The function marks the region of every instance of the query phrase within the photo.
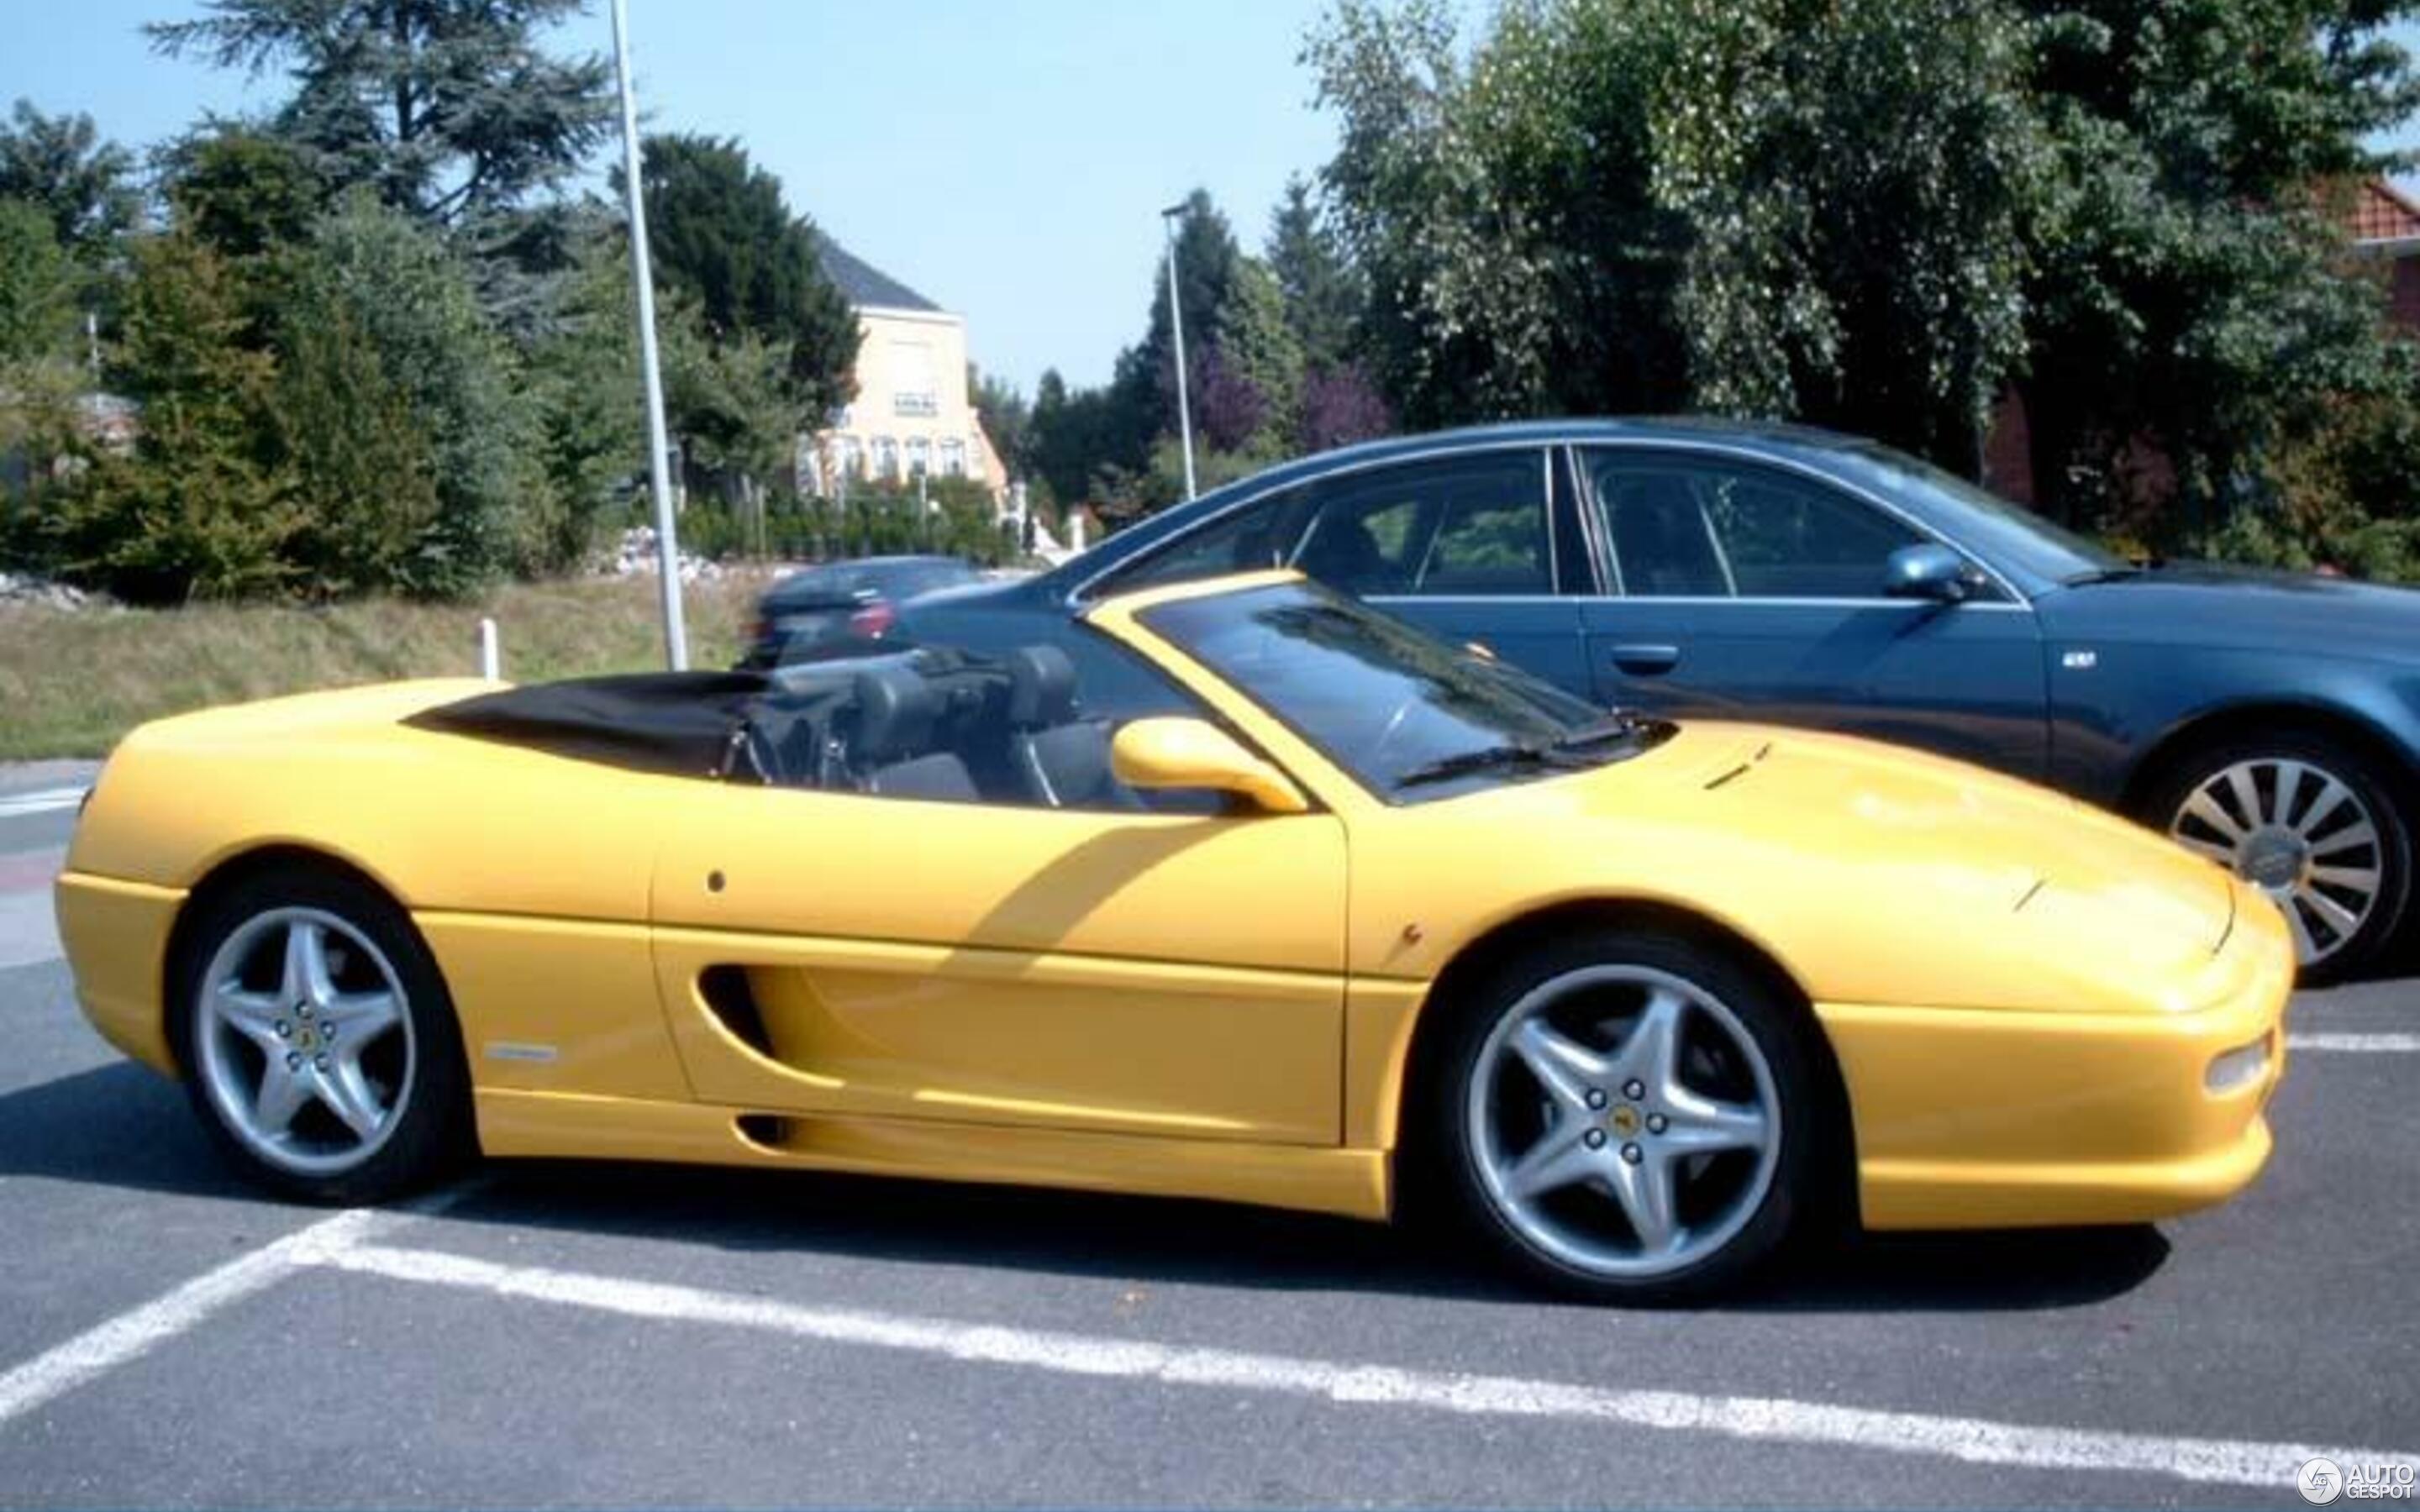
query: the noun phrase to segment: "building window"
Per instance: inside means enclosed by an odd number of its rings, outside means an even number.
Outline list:
[[[893,413],[900,416],[929,417],[938,413],[938,389],[932,347],[926,341],[894,339],[889,343],[889,367],[893,393]]]
[[[908,470],[910,476],[921,476],[929,474],[931,468],[931,443],[927,438],[916,437],[908,440],[906,451]]]
[[[843,436],[838,442],[839,459],[838,471],[843,477],[862,477],[864,472],[864,446],[861,440],[853,436]]]
[[[949,438],[941,441],[939,449],[940,470],[943,476],[961,477],[967,476],[967,458],[965,442],[955,438]]]
[[[898,443],[895,439],[885,436],[874,440],[872,454],[875,478],[884,481],[894,481],[900,476],[900,456]]]

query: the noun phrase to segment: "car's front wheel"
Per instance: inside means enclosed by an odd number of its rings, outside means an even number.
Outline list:
[[[2267,893],[2286,914],[2304,973],[2317,980],[2349,975],[2372,963],[2399,929],[2410,888],[2412,838],[2385,777],[2369,759],[2335,741],[2314,735],[2282,734],[2214,744],[2172,765],[2147,795],[2144,817],[2181,844],[2211,857]]]
[[[1430,1087],[1432,1128],[1441,1134],[1443,1174],[1466,1227],[1521,1270],[1568,1290],[1609,1301],[1656,1301],[1700,1295],[1730,1284],[1775,1251],[1810,1195],[1819,1147],[1816,1053],[1806,1023],[1762,978],[1714,948],[1670,935],[1608,932],[1566,941],[1503,968],[1456,1014]]]
[[[340,873],[300,871],[252,877],[201,902],[181,961],[170,1021],[191,1100],[221,1145],[254,1179],[292,1196],[321,1202],[365,1203],[382,1200],[427,1181],[471,1146],[468,1082],[452,1009],[441,976],[407,916],[373,888]]]

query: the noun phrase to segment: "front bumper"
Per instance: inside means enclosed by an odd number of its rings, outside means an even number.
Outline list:
[[[1929,1228],[2129,1223],[2165,1217],[2225,1201],[2256,1179],[2273,1146],[2264,1110],[2285,1070],[2284,1011],[2292,987],[2294,953],[2282,916],[2246,888],[2230,933],[2188,1011],[2127,1014],[1816,1005],[1841,1068],[1854,1115],[1863,1222],[1870,1228]],[[2212,1086],[2212,1064],[2233,1051],[2236,1079]]]
[[[54,905],[60,937],[74,975],[79,1004],[87,1019],[105,1040],[128,1056],[166,1073],[175,1074],[176,1065],[166,1034],[163,1001],[168,947],[185,892],[69,871],[54,885]]]

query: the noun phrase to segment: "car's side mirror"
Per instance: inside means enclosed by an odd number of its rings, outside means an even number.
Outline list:
[[[1156,717],[1130,720],[1119,728],[1111,741],[1111,767],[1116,779],[1131,788],[1211,790],[1241,795],[1269,813],[1300,813],[1309,810],[1307,799],[1288,778],[1257,757],[1216,725],[1196,717]]]
[[[1891,554],[1885,563],[1884,591],[1887,597],[1923,599],[1942,603],[1962,603],[1971,593],[1968,564],[1955,550],[1936,543],[1923,543],[1901,548]]]

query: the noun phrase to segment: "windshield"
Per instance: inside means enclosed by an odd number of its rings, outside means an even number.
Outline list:
[[[1620,759],[1669,735],[1670,726],[1615,717],[1478,651],[1453,647],[1405,624],[1311,582],[1294,582],[1170,602],[1140,612],[1141,623],[1204,664],[1264,707],[1364,785],[1392,801],[1411,801]]]
[[[2012,568],[2049,582],[2066,582],[2129,568],[2130,563],[2092,540],[2060,527],[2030,510],[1919,459],[1885,447],[1869,445],[1838,450],[1829,455],[1855,482],[1885,495],[2005,571]]]

